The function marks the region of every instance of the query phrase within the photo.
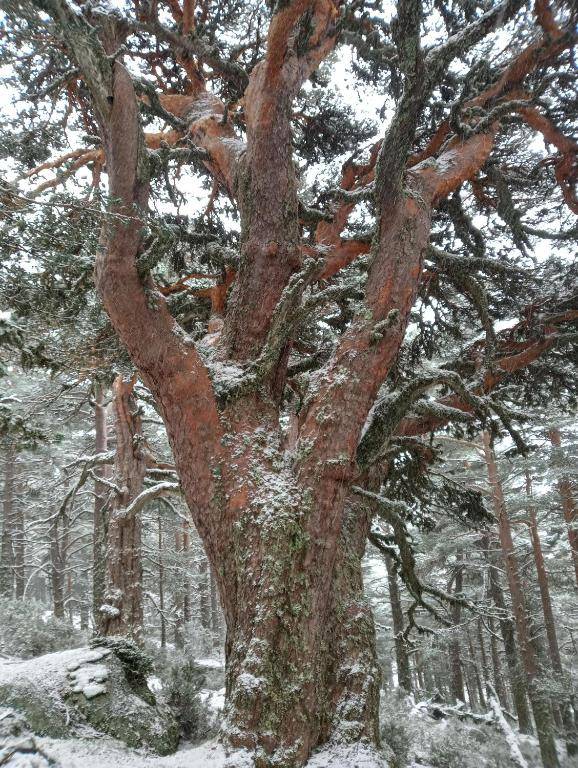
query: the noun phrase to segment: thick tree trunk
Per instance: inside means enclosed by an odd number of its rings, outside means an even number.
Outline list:
[[[397,570],[392,559],[389,555],[384,555],[388,577],[388,583],[392,617],[398,684],[397,685],[409,693],[412,691],[412,683],[411,670],[408,652],[404,636],[404,626],[403,613],[397,573]]]
[[[93,532],[93,577],[92,600],[92,612],[94,627],[97,633],[102,631],[103,614],[100,609],[105,603],[106,559],[107,518],[107,502],[111,489],[106,483],[96,479],[94,485]],[[95,389],[95,454],[105,453],[108,449],[107,409],[105,403],[104,393],[101,384],[96,384]],[[94,472],[97,478],[110,479],[110,472],[108,466],[104,465],[95,467]]]
[[[529,630],[523,591],[501,484],[488,431],[484,431],[483,438],[488,474],[493,496],[495,511],[498,520],[501,546],[503,552],[520,650],[528,685],[528,693],[534,717],[543,764],[549,768],[558,768],[559,762],[554,738],[549,701],[541,686],[539,663]]]
[[[4,481],[2,515],[2,532],[0,556],[0,596],[10,598],[14,596],[14,564],[15,558],[13,536],[14,494],[15,461],[16,455],[13,445],[9,444],[5,453],[4,464]]]
[[[574,496],[574,491],[572,482],[569,477],[561,477],[558,482],[558,486],[564,517],[566,522],[571,552],[577,585],[578,585],[578,516]],[[559,429],[553,428],[548,434],[555,451],[561,452],[561,435]]]
[[[113,383],[113,404],[116,439],[116,448],[114,482],[117,487],[114,504],[108,523],[107,536],[106,581],[105,602],[102,608],[102,630],[105,635],[120,635],[128,637],[138,642],[142,642],[143,618],[143,597],[142,584],[143,572],[141,542],[141,519],[139,511],[131,511],[130,505],[142,491],[146,465],[142,444],[141,419],[133,396],[134,378],[126,381],[119,375]]]
[[[254,499],[253,513],[245,515],[235,543],[238,550],[237,594],[239,610],[227,612],[227,695],[225,737],[233,746],[249,748],[255,755],[255,766],[295,766],[303,764],[314,747],[331,739],[348,742],[364,740],[378,744],[377,711],[380,672],[376,660],[374,629],[371,613],[364,596],[361,563],[367,533],[368,513],[358,507],[350,509],[330,573],[314,587],[309,568],[310,540],[302,525],[308,497],[300,498],[281,485],[283,477],[275,479],[279,495],[266,500],[264,495]]]

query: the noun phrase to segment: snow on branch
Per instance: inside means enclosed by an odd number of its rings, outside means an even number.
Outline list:
[[[126,508],[122,508],[115,512],[117,517],[128,518],[137,514],[144,506],[149,501],[158,498],[167,494],[176,493],[180,493],[180,484],[177,482],[167,482],[159,483],[146,489],[136,496]]]

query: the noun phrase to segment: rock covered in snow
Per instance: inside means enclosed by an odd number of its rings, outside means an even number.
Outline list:
[[[146,688],[146,680],[140,680],[112,648],[97,647],[77,649],[50,654],[25,661],[0,662],[0,701],[24,716],[34,734],[56,738],[66,737],[86,731],[87,725],[96,731],[117,738],[131,747],[146,747],[160,754],[169,754],[176,749],[179,736],[178,727],[172,714],[166,705]]]

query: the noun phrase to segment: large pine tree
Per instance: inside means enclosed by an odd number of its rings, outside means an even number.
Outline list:
[[[417,438],[451,422],[466,428],[474,419],[493,429],[499,423],[519,442],[512,403],[566,396],[573,378],[567,354],[578,314],[567,255],[577,236],[570,215],[578,212],[576,142],[571,138],[575,81],[572,69],[575,22],[570,5],[548,3],[398,0],[395,8],[372,2],[293,0],[278,3],[157,0],[109,6],[63,0],[5,0],[6,27],[1,60],[12,69],[8,85],[17,96],[14,134],[3,136],[2,150],[16,176],[1,187],[6,214],[2,235],[4,301],[25,332],[57,316],[59,329],[79,323],[95,343],[81,351],[98,357],[118,354],[94,301],[89,277],[95,252],[95,286],[108,317],[165,423],[183,491],[215,574],[227,624],[227,706],[223,736],[230,745],[250,749],[258,766],[300,766],[323,741],[376,743],[379,681],[372,617],[363,595],[361,560],[375,513],[387,514],[403,548],[402,512],[407,477],[426,473],[433,451]],[[348,78],[389,117],[370,144],[376,126],[355,118],[336,85],[349,60]],[[212,187],[206,209],[200,217],[182,214],[183,197],[197,189],[174,181],[186,169]],[[531,249],[542,241],[562,243],[557,255]],[[35,185],[34,178],[52,170],[57,174]],[[50,330],[46,342],[59,354]],[[103,220],[97,244],[95,221]]]

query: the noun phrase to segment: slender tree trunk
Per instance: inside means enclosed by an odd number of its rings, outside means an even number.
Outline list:
[[[432,692],[436,688],[434,675],[431,666],[431,660],[427,659],[425,663],[424,670],[425,688],[428,692]]]
[[[160,644],[162,649],[166,648],[167,633],[166,633],[165,604],[164,565],[163,540],[162,515],[160,508],[157,519],[158,523],[158,546],[157,553],[159,565],[158,570],[159,613],[160,617]]]
[[[502,637],[515,711],[518,718],[518,725],[521,732],[527,734],[533,734],[532,720],[528,704],[525,675],[519,656],[515,634],[514,623],[506,606],[503,591],[500,583],[498,567],[495,562],[496,556],[490,552],[490,539],[486,536],[482,542],[482,546],[489,565],[489,581],[490,595],[495,605],[501,612],[499,623]]]
[[[404,636],[404,622],[398,578],[397,570],[392,558],[388,555],[384,556],[387,570],[389,594],[391,607],[394,639],[397,672],[398,682],[398,686],[402,688],[410,694],[412,690],[412,683],[410,662],[406,642]]]
[[[470,663],[468,666],[471,668],[472,684],[475,685],[476,697],[479,707],[485,708],[486,704],[485,699],[482,681],[479,670],[477,656],[469,629],[466,629],[470,659]]]
[[[531,639],[528,627],[525,602],[508,518],[501,484],[496,465],[494,453],[491,446],[489,433],[484,431],[483,438],[488,474],[493,496],[495,511],[499,525],[500,540],[504,557],[519,645],[528,683],[528,692],[536,726],[542,759],[545,768],[558,768],[559,762],[555,744],[549,702],[541,687],[539,664]]]
[[[479,618],[477,624],[478,645],[480,652],[482,678],[484,683],[484,690],[486,690],[486,682],[490,680],[490,673],[488,660],[481,617]]]
[[[174,533],[174,546],[176,566],[175,575],[175,588],[173,592],[173,602],[175,619],[174,624],[174,639],[175,647],[181,651],[184,647],[184,606],[183,583],[184,579],[183,574],[183,565],[181,561],[181,554],[183,550],[182,543],[182,527],[176,526]]]
[[[105,602],[102,608],[102,630],[105,635],[123,635],[138,642],[142,642],[143,620],[143,595],[142,586],[143,572],[141,542],[141,512],[131,512],[129,507],[142,490],[146,466],[142,443],[141,421],[133,394],[135,379],[125,380],[119,375],[113,385],[113,403],[116,438],[116,448],[114,481],[117,488],[114,505],[108,524],[107,537],[107,564]]]
[[[20,483],[19,490],[13,504],[13,537],[14,565],[15,597],[18,599],[23,599],[26,580],[25,579],[25,565],[26,549],[25,526],[24,505],[21,501],[22,493],[22,487]],[[15,482],[17,479],[17,475],[22,473],[22,469],[15,461]]]
[[[216,650],[220,649],[222,644],[222,618],[220,610],[218,593],[216,580],[211,566],[209,570],[210,582],[211,619],[212,643],[213,649]]]
[[[90,592],[90,588],[88,576],[86,568],[83,568],[80,581],[82,593],[80,599],[79,607],[80,609],[80,630],[88,630],[89,626],[90,604],[90,600],[89,596]]]
[[[467,700],[471,709],[475,712],[479,710],[479,702],[478,700],[476,682],[472,664],[468,663],[466,666],[464,678],[465,690],[467,693]]]
[[[65,561],[65,554],[63,538],[63,534],[60,528],[60,518],[56,517],[52,522],[49,530],[50,546],[51,584],[54,616],[64,620],[65,610],[65,592],[64,583]]]
[[[562,666],[557,637],[547,572],[539,534],[536,510],[532,497],[532,482],[528,471],[526,471],[526,489],[528,500],[528,523],[540,594],[550,660],[553,668],[557,673],[562,673]]]
[[[200,622],[203,636],[204,652],[210,651],[211,621],[210,588],[209,577],[209,564],[204,552],[201,552],[198,567],[198,582]]]
[[[459,626],[461,622],[461,606],[457,603],[452,604],[452,620],[454,627],[449,647],[449,651],[451,675],[451,695],[456,702],[461,701],[465,701],[464,682],[460,648],[460,644],[457,634]],[[457,563],[455,573],[455,579],[454,590],[455,594],[460,594],[463,589],[463,575],[462,554],[456,555]]]
[[[530,474],[526,470],[526,489],[528,500],[528,522],[540,594],[550,662],[553,670],[557,676],[562,690],[568,690],[572,684],[565,677],[560,654],[549,584],[549,580],[539,534],[536,509],[532,495],[532,480]],[[561,721],[568,738],[567,746],[569,753],[574,753],[576,748],[576,739],[573,718],[570,701],[554,702],[554,716],[557,724]]]
[[[14,501],[14,486],[16,453],[13,445],[9,444],[6,450],[4,465],[4,481],[2,515],[2,532],[0,556],[0,596],[10,598],[14,596],[14,565],[15,557],[14,552],[13,529]]]
[[[576,582],[578,586],[578,516],[574,496],[574,492],[572,480],[568,477],[563,477],[558,480],[558,487],[564,515],[567,527],[568,535],[575,573]],[[561,453],[561,434],[559,429],[555,428],[548,433],[551,442],[556,452]]]
[[[107,465],[95,466],[94,473],[97,478],[94,485],[93,532],[93,577],[92,600],[92,612],[95,631],[99,633],[103,631],[103,614],[101,609],[105,602],[106,560],[107,520],[107,500],[111,491],[110,487],[99,479],[110,479],[110,470]],[[100,384],[95,384],[95,454],[107,453],[108,448],[107,411],[103,389]]]
[[[182,550],[184,554],[185,565],[184,565],[182,594],[183,606],[183,622],[185,627],[191,622],[191,589],[190,580],[188,575],[190,570],[190,524],[188,520],[183,520],[182,527]]]
[[[494,687],[503,710],[509,711],[510,706],[507,690],[503,676],[497,638],[495,632],[495,624],[494,620],[491,616],[489,619],[490,641],[491,654],[492,662]]]

